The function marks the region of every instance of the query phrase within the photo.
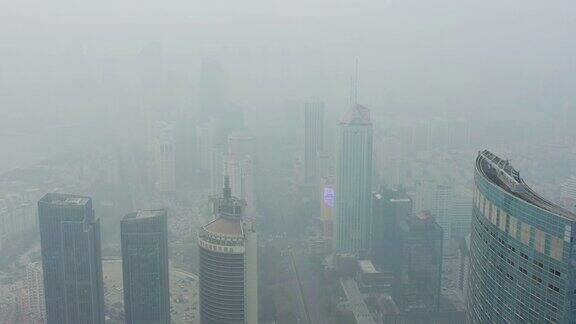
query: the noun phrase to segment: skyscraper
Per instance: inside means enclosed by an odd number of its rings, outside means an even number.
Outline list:
[[[126,324],[170,323],[170,306],[168,262],[167,217],[166,210],[143,210],[127,214],[121,221],[121,241],[125,320]]]
[[[158,193],[167,193],[174,192],[176,188],[176,176],[175,153],[175,145],[173,124],[161,121],[155,124],[152,148],[154,156],[154,170],[155,188]]]
[[[224,176],[229,176],[231,190],[233,196],[237,197],[246,202],[245,213],[250,220],[254,220],[256,214],[254,182],[253,138],[245,133],[234,132],[228,138],[228,153],[224,159]],[[220,178],[223,179],[222,175]]]
[[[401,296],[400,301],[402,310],[407,313],[424,313],[437,312],[439,307],[442,267],[442,229],[429,212],[421,212],[415,216],[411,216],[400,222],[400,247],[401,251],[400,292]]]
[[[199,258],[200,318],[201,324],[258,324],[257,245],[257,235],[251,223],[244,221],[243,216],[244,201],[232,196],[228,178],[226,176],[223,194],[212,199],[215,218],[201,228],[198,239],[199,249]]]
[[[398,269],[398,262],[400,256],[398,252],[399,236],[399,224],[412,215],[412,201],[408,196],[404,190],[393,189],[385,189],[373,194],[372,199],[372,222],[371,245],[371,254],[373,262],[381,269],[396,273]]]
[[[40,322],[44,322],[45,316],[44,286],[43,284],[42,265],[38,262],[27,264],[26,269],[26,287],[25,287],[28,303],[28,308],[26,311],[30,314],[32,318]]]
[[[552,203],[535,193],[524,181],[510,163],[486,150],[478,153],[475,165],[474,181],[475,185],[471,236],[470,243],[470,265],[467,296],[468,323],[573,323],[576,319],[573,306],[576,302],[576,269],[574,265],[574,238],[572,230],[576,224],[576,215]]]
[[[304,179],[307,184],[317,184],[318,180],[318,164],[316,161],[318,152],[323,151],[323,132],[324,110],[324,103],[316,99],[312,99],[304,103],[305,120],[304,133]]]
[[[38,210],[44,285],[46,315],[48,324],[72,324],[81,323],[104,324],[104,308],[99,220],[95,219],[91,198],[68,194],[48,193],[38,203]]]
[[[369,248],[371,219],[370,211],[372,167],[372,151],[373,147],[372,128],[369,109],[357,104],[352,106],[342,119],[339,125],[337,144],[337,165],[336,178],[337,184],[336,213],[334,233],[335,251],[351,253],[366,252]]]

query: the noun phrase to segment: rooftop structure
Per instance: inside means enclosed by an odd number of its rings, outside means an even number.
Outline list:
[[[524,181],[517,170],[513,168],[509,160],[504,160],[495,155],[487,150],[485,150],[479,153],[476,163],[478,171],[501,189],[537,207],[571,220],[576,220],[576,214],[569,211],[549,201],[533,191]]]
[[[366,125],[370,125],[371,123],[370,110],[362,105],[355,104],[348,110],[341,120],[339,124]]]

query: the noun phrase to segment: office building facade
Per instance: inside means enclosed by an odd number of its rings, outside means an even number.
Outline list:
[[[167,214],[166,210],[141,210],[126,215],[121,222],[121,242],[124,300],[125,324],[170,323],[170,295],[169,290]]]
[[[475,184],[472,226],[470,245],[470,266],[467,295],[468,323],[486,323],[495,322],[518,323],[573,323],[576,319],[573,305],[576,304],[576,273],[572,230],[576,224],[576,215],[548,201],[537,194],[528,186],[509,162],[486,150],[479,153],[476,159],[474,179]]]
[[[100,228],[99,221],[95,218],[91,198],[75,195],[48,193],[38,203],[38,209],[46,314],[46,323],[51,324],[72,324],[81,323],[104,324],[104,306],[101,255]]]

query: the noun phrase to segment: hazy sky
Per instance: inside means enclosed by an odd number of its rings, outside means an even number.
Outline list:
[[[213,56],[220,60],[228,72],[231,99],[241,104],[263,108],[270,104],[300,97],[317,96],[325,99],[331,107],[345,104],[349,93],[348,84],[355,56],[359,58],[361,69],[361,101],[377,111],[390,112],[411,110],[437,114],[456,111],[465,115],[472,111],[510,112],[555,110],[574,101],[576,38],[576,2],[567,0],[544,1],[528,0],[440,0],[434,1],[412,0],[351,1],[317,0],[273,1],[267,0],[225,1],[111,1],[54,1],[0,1],[0,83],[6,89],[20,89],[28,85],[42,87],[42,72],[50,62],[61,60],[66,63],[83,51],[87,60],[136,56],[146,42],[159,41],[163,45],[165,70],[185,73],[193,80],[201,56]],[[61,64],[52,75],[61,75],[65,79],[76,69],[73,65]]]

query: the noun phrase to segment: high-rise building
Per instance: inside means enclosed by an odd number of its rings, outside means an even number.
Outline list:
[[[573,307],[576,303],[576,268],[574,264],[574,238],[572,229],[576,226],[576,215],[554,204],[537,194],[528,186],[509,162],[486,150],[479,153],[476,159],[474,177],[474,200],[472,226],[470,244],[470,266],[467,297],[468,323],[575,323],[576,315]]]
[[[371,217],[370,213],[372,168],[373,141],[372,136],[372,126],[369,109],[357,104],[352,106],[342,119],[339,125],[338,137],[337,141],[336,176],[337,186],[336,211],[334,227],[334,243],[336,251],[352,253],[367,252],[369,248]]]
[[[317,99],[312,99],[304,103],[304,154],[304,179],[307,184],[318,184],[318,165],[316,161],[318,152],[323,151],[323,133],[324,111],[324,103]]]
[[[46,319],[45,313],[44,288],[43,279],[43,272],[41,264],[38,262],[27,264],[26,269],[26,279],[25,288],[27,304],[26,312],[30,315],[31,319],[35,320],[41,323]]]
[[[401,256],[400,287],[400,302],[403,312],[410,313],[422,313],[437,312],[439,307],[442,267],[442,229],[428,212],[422,212],[414,216],[409,217],[405,220],[400,222],[400,250]]]
[[[170,323],[170,302],[168,265],[167,214],[166,210],[142,210],[127,214],[121,221],[121,243],[125,320],[126,324],[163,323]]]
[[[46,315],[48,324],[72,324],[81,323],[104,324],[104,308],[101,254],[100,229],[99,221],[95,218],[91,198],[68,194],[48,193],[38,203],[38,211],[42,259]]]
[[[258,324],[257,236],[252,224],[244,220],[245,201],[232,196],[228,178],[226,176],[223,194],[212,199],[215,218],[201,228],[198,239],[199,255],[200,320],[201,324]]]
[[[173,124],[161,121],[155,124],[152,148],[154,156],[154,170],[155,188],[158,193],[167,193],[174,192],[176,188],[176,177],[175,150],[174,131]]]
[[[451,216],[454,198],[454,191],[452,186],[447,184],[439,183],[435,181],[423,179],[419,181],[416,186],[415,211],[416,214],[425,211],[429,211],[443,230],[443,247],[446,253],[451,244],[452,222]]]
[[[394,189],[384,189],[372,195],[372,221],[371,244],[371,254],[373,262],[380,268],[396,273],[399,258],[398,252],[399,236],[399,223],[405,220],[412,215],[412,201],[408,196],[404,190]]]
[[[470,235],[461,238],[459,244],[458,265],[459,263],[458,272],[458,289],[466,301],[468,285],[468,277],[470,265]]]
[[[201,64],[199,86],[199,103],[202,117],[208,117],[213,116],[221,112],[225,109],[226,100],[225,81],[225,74],[221,65],[217,60],[209,58],[203,58]]]
[[[561,186],[560,199],[562,206],[572,212],[576,212],[576,176],[571,176],[563,182]]]
[[[472,211],[472,192],[463,188],[458,188],[454,194],[449,211],[450,231],[450,239],[454,242],[460,242],[461,239],[468,236],[470,232],[471,217]]]
[[[223,144],[218,144],[210,147],[210,169],[209,167],[210,175],[210,191],[211,195],[217,195],[220,191],[223,185],[223,181],[225,170],[226,172],[225,165],[226,159],[225,148]]]
[[[229,177],[232,195],[238,197],[246,202],[245,212],[247,217],[254,218],[255,216],[255,204],[254,185],[253,164],[251,156],[240,156],[233,154],[228,154],[224,161],[224,174]]]
[[[228,138],[228,153],[224,158],[224,166],[223,171],[224,175],[229,177],[232,195],[246,201],[245,214],[253,220],[256,215],[256,203],[254,185],[253,137],[244,133],[234,132]],[[223,175],[219,178],[223,179]],[[222,180],[220,184],[222,188]]]

